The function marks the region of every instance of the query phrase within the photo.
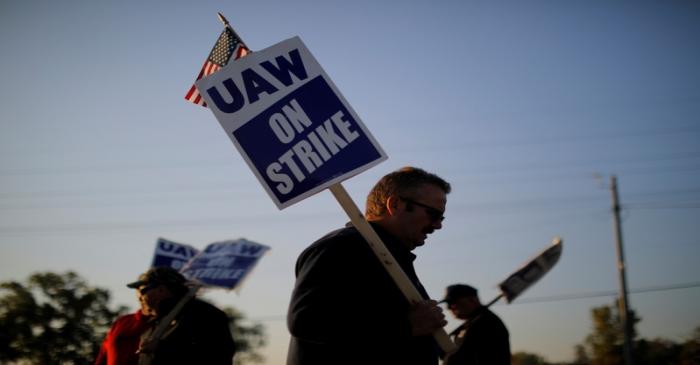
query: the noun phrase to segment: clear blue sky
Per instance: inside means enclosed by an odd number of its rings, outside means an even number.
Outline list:
[[[417,270],[432,297],[440,297],[446,284],[465,282],[480,288],[484,302],[497,294],[496,285],[558,234],[564,238],[564,253],[557,267],[514,303],[493,306],[510,328],[513,351],[537,352],[551,361],[572,359],[574,344],[582,342],[590,329],[590,308],[613,302],[613,296],[592,296],[617,291],[617,279],[608,183],[611,173],[619,178],[629,288],[634,291],[700,282],[700,142],[700,3],[692,1],[409,1],[268,1],[224,2],[118,1],[0,1],[0,250],[0,280],[25,280],[31,272],[75,270],[92,284],[112,290],[115,304],[136,305],[134,294],[123,285],[148,267],[158,236],[200,247],[215,241],[244,237],[273,247],[238,292],[212,291],[205,296],[221,306],[234,306],[268,328],[267,365],[283,364],[289,337],[283,320],[293,282],[295,256],[309,243],[348,220],[328,191],[278,212],[210,112],[182,100],[222,28],[215,15],[221,10],[252,49],[261,49],[296,35],[301,37],[389,155],[389,160],[344,183],[358,205],[363,206],[365,194],[380,176],[403,165],[416,165],[440,174],[453,184],[443,229],[418,250]],[[632,293],[630,303],[642,318],[640,335],[681,340],[700,324],[700,287]]]

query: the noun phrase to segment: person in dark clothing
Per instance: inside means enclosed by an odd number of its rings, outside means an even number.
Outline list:
[[[501,319],[480,302],[477,290],[469,285],[461,284],[447,286],[445,298],[440,302],[445,302],[455,317],[466,321],[450,333],[458,347],[457,351],[446,356],[442,365],[511,365],[511,357],[508,331]]]
[[[424,244],[428,235],[441,228],[450,185],[438,176],[417,168],[407,167],[386,175],[377,183],[368,196],[365,216],[401,267],[425,300],[412,305],[407,301],[357,229],[350,225],[332,232],[315,242],[300,254],[296,266],[296,281],[290,303],[287,320],[291,336],[287,360],[287,365],[310,365],[321,364],[348,365],[364,364],[437,365],[439,358],[438,347],[431,334],[446,324],[442,310],[434,300],[430,300],[413,267],[415,256],[411,251]]]
[[[141,307],[140,313],[148,319],[146,324],[138,329],[141,333],[136,351],[139,364],[196,364],[231,365],[235,352],[235,344],[229,328],[229,320],[226,314],[214,306],[194,297],[195,290],[187,287],[185,278],[175,270],[169,267],[157,267],[149,270],[127,286],[136,289]],[[117,333],[115,327],[115,332],[111,334],[116,340],[112,354],[118,353],[124,355],[133,350],[133,339],[126,341],[125,333]],[[153,335],[159,325],[170,314],[174,315],[160,336]],[[113,363],[109,351],[105,355],[106,364],[131,364],[128,362]]]

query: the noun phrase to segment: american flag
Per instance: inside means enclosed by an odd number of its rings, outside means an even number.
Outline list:
[[[218,71],[228,63],[232,56],[234,60],[238,59],[245,56],[251,52],[233,30],[230,26],[226,26],[220,35],[215,45],[209,55],[195,81],[199,80]],[[196,87],[194,83],[185,96],[185,99],[193,103],[206,107],[206,104]]]

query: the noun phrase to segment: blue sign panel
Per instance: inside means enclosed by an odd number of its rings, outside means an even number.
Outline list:
[[[178,271],[182,269],[188,261],[196,255],[200,251],[193,247],[185,244],[178,243],[161,238],[159,238],[156,244],[156,247],[151,267],[170,267]]]
[[[235,137],[265,181],[272,189],[279,202],[283,204],[307,191],[314,189],[326,181],[346,173],[357,167],[381,158],[380,152],[374,148],[372,142],[359,126],[355,119],[323,78],[319,76],[289,94],[240,128],[233,132]]]
[[[236,287],[246,276],[253,268],[263,254],[269,250],[270,247],[242,239],[232,241],[227,241],[210,244],[187,264],[181,272],[187,278],[208,286],[214,286],[232,289]]]
[[[196,82],[196,86],[225,131],[277,206],[281,209],[372,167],[387,158],[384,152],[363,124],[358,116],[299,38],[295,37],[232,62],[214,74]]]

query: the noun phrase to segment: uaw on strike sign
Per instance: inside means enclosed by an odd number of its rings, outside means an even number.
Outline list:
[[[230,240],[212,243],[200,251],[192,246],[168,240],[160,237],[156,243],[156,247],[151,267],[158,267],[164,266],[176,269],[188,279],[209,287],[220,287],[232,289],[238,286],[241,282],[253,269],[261,257],[268,251],[271,247],[244,239]]]
[[[386,159],[386,155],[298,36],[229,63],[217,73],[196,82],[196,86],[223,128],[280,210],[363,171]]]

